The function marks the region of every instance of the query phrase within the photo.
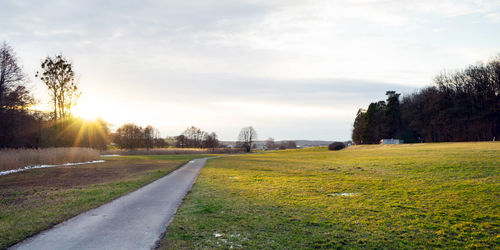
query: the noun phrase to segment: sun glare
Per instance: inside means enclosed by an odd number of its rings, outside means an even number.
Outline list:
[[[103,117],[103,115],[100,110],[102,108],[95,104],[86,103],[82,103],[76,106],[75,106],[73,111],[75,115],[76,116],[82,118],[86,120],[94,120],[98,118],[99,117]]]
[[[107,122],[114,124],[120,124],[128,122],[131,116],[131,114],[135,114],[136,111],[125,105],[117,105],[112,101],[99,102],[93,101],[82,100],[78,105],[73,108],[73,114],[77,117],[79,117],[89,121],[98,119],[99,118],[103,118]]]

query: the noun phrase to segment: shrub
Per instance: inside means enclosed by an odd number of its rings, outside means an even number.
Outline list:
[[[331,150],[340,150],[345,148],[346,147],[344,143],[340,142],[334,142],[330,144],[329,143],[328,149]]]

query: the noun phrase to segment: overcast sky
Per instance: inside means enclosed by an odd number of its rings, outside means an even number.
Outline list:
[[[0,10],[0,37],[13,47],[31,80],[30,84],[37,97],[45,104],[47,95],[43,85],[33,77],[44,57],[61,53],[73,61],[83,94],[76,109],[77,114],[89,118],[99,116],[115,125],[131,122],[141,125],[151,124],[159,129],[163,136],[180,134],[187,126],[194,125],[206,131],[215,131],[222,140],[235,140],[241,127],[253,125],[261,138],[344,140],[350,139],[352,123],[358,108],[366,108],[369,102],[384,99],[386,89],[406,93],[431,84],[433,76],[444,70],[451,70],[488,59],[500,53],[500,1],[394,0],[311,1],[305,0],[270,1],[266,0],[244,1],[235,0],[165,1],[38,1],[2,0]]]

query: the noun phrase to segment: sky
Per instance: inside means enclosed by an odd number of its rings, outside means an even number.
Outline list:
[[[385,99],[385,91],[392,90],[405,94],[430,85],[434,76],[445,70],[459,69],[478,62],[485,62],[500,53],[500,1],[473,0],[441,1],[419,0],[364,0],[338,1],[292,0],[282,1],[256,0],[100,1],[91,0],[71,1],[43,1],[1,0],[0,38],[13,47],[29,79],[29,85],[42,106],[48,102],[48,94],[43,84],[34,77],[43,58],[61,53],[72,61],[82,95],[74,109],[75,114],[87,118],[101,117],[117,127],[130,121],[142,126],[150,124],[159,129],[162,136],[175,136],[191,125],[217,133],[222,140],[236,140],[241,127],[254,126],[260,139],[272,137],[278,140],[306,139],[325,140],[349,140],[356,111],[372,102]]]

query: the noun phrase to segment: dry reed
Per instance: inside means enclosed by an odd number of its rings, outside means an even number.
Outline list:
[[[100,155],[98,150],[87,148],[67,147],[65,148],[57,148],[35,149],[8,149],[0,150],[0,171],[12,170],[29,166],[62,164],[67,163],[86,162],[100,159]]]

